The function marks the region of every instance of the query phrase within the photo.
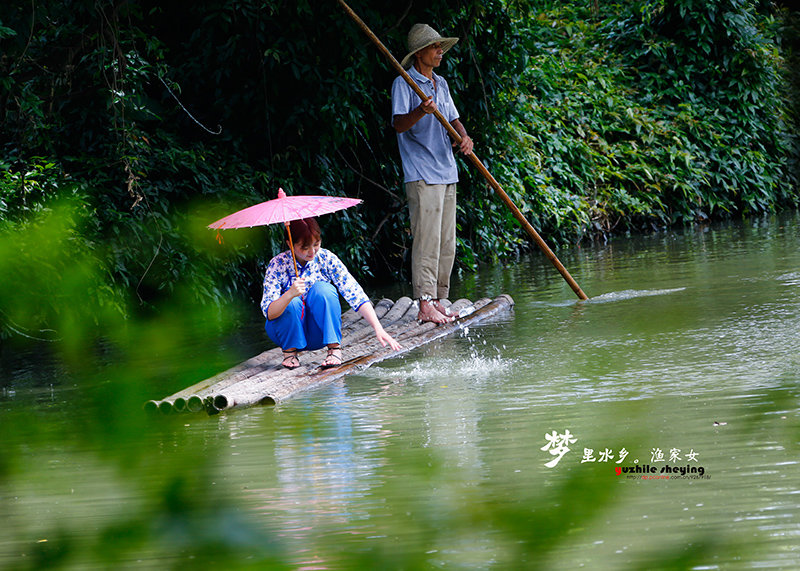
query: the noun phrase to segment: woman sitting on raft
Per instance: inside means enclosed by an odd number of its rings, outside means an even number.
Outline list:
[[[283,351],[283,366],[291,370],[299,367],[298,351],[313,350],[328,346],[327,356],[321,365],[324,369],[342,365],[341,338],[341,309],[339,294],[372,326],[382,346],[388,345],[395,351],[402,347],[384,330],[365,292],[338,257],[329,250],[321,248],[321,230],[315,218],[291,221],[290,229],[299,276],[295,276],[292,253],[288,250],[271,259],[265,274],[261,309],[267,319],[265,327],[267,334]]]

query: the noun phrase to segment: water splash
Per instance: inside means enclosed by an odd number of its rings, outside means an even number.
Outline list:
[[[400,368],[384,368],[379,366],[371,368],[369,373],[371,377],[393,380],[400,378],[420,383],[434,382],[441,383],[443,379],[454,378],[463,379],[484,379],[497,376],[510,370],[513,365],[513,360],[499,356],[484,356],[473,353],[463,358],[452,357],[442,358],[430,361],[426,359],[408,363]]]

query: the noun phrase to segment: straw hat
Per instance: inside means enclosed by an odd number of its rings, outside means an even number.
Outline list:
[[[418,23],[413,26],[409,32],[407,42],[409,53],[405,56],[401,62],[401,66],[405,69],[410,68],[414,60],[414,54],[419,51],[435,43],[441,43],[443,52],[446,52],[458,42],[459,38],[455,37],[442,37],[434,29],[427,25]]]

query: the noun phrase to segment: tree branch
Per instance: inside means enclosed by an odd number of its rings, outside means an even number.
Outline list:
[[[399,202],[403,202],[403,200],[395,193],[388,188],[377,182],[368,177],[358,170],[353,167],[346,159],[341,151],[337,149],[337,153],[348,168],[364,180],[387,193],[393,198]]]

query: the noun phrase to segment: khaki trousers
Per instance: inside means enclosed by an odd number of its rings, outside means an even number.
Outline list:
[[[442,185],[429,185],[421,180],[404,184],[409,206],[411,230],[413,238],[412,253],[412,285],[414,298],[430,297],[436,299],[449,297],[450,277],[455,258],[456,240],[456,184]]]

